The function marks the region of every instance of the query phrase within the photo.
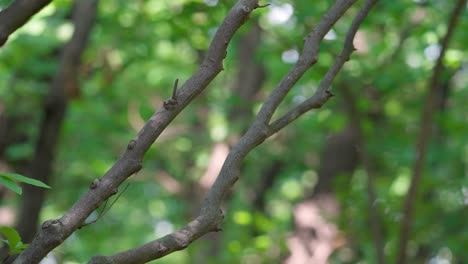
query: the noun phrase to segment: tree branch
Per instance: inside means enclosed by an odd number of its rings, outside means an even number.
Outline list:
[[[326,34],[351,5],[357,1],[355,0],[337,0],[314,28],[312,32],[307,35],[303,49],[297,62],[281,80],[262,106],[258,114],[255,122],[262,124],[268,124],[271,118],[279,105],[287,94],[292,88],[295,83],[302,77],[304,73],[318,61],[318,56],[320,44]]]
[[[353,45],[353,39],[361,23],[378,0],[367,0],[353,21],[346,36],[344,46],[341,52],[337,57],[334,63],[321,81],[315,93],[309,98],[273,122],[270,127],[273,133],[277,132],[295,120],[303,114],[312,109],[321,107],[324,103],[330,99],[333,95],[328,89],[336,76],[341,69],[345,62],[349,60],[351,54],[355,49]]]
[[[5,9],[0,11],[0,48],[4,45],[8,39],[9,35],[25,24],[32,16],[40,11],[44,7],[49,4],[53,0],[16,0]]]
[[[442,41],[440,53],[433,71],[429,84],[429,90],[424,102],[424,106],[421,117],[420,129],[418,137],[418,141],[415,150],[416,154],[416,158],[413,164],[411,181],[409,189],[405,199],[403,211],[403,218],[400,231],[400,237],[398,246],[397,259],[396,263],[401,264],[406,263],[407,257],[406,249],[410,235],[414,208],[417,196],[417,190],[421,180],[426,154],[427,147],[431,134],[431,129],[433,125],[434,114],[436,107],[436,99],[441,76],[443,71],[443,59],[449,43],[461,13],[465,8],[466,0],[458,0],[455,5],[450,17],[446,33]]]
[[[270,128],[261,122],[268,119],[271,113],[259,113],[256,119],[248,130],[232,148],[224,163],[222,168],[216,180],[208,192],[202,204],[200,215],[184,227],[170,234],[136,248],[110,256],[97,256],[92,258],[89,263],[97,264],[98,263],[143,263],[149,260],[160,258],[172,252],[186,248],[192,242],[202,236],[210,232],[221,230],[221,226],[223,219],[223,213],[220,208],[226,194],[240,177],[240,168],[242,162],[249,152],[259,145],[267,138],[273,134]],[[350,7],[349,0],[347,5],[342,4],[346,1],[338,1],[322,19],[314,30],[309,36],[306,41],[306,46],[303,51],[302,60],[313,61],[317,53],[309,52],[312,48],[309,43],[318,43],[328,31],[331,27],[330,22],[331,13],[336,14],[338,6],[344,10],[339,9],[339,12],[342,16],[346,9]],[[354,20],[350,30],[352,33],[348,34],[345,46],[345,49],[353,50],[352,41],[357,28],[369,11],[372,6],[377,0],[367,0],[367,1]],[[272,93],[269,98],[277,98],[285,96],[284,92],[289,89],[286,84],[280,85]],[[290,75],[296,75],[298,71],[292,70],[282,80],[288,80],[292,78],[300,78],[301,75],[293,77]],[[274,111],[275,107],[266,106],[270,111]],[[288,85],[292,86],[294,84],[287,81]],[[277,99],[271,99],[271,103]],[[335,22],[339,17],[332,21]],[[316,37],[318,40],[311,39]],[[297,64],[293,69],[298,67]],[[333,70],[339,70],[339,68]]]
[[[168,110],[161,106],[153,115],[134,139],[129,142],[127,149],[119,159],[106,173],[103,177],[94,181],[86,193],[60,218],[47,221],[43,223],[39,232],[28,248],[16,259],[14,263],[38,263],[47,253],[60,244],[78,228],[92,212],[111,196],[117,193],[119,185],[126,179],[141,169],[143,157],[146,152],[161,133],[176,116],[186,106],[199,94],[203,91],[210,82],[222,69],[222,62],[226,55],[226,49],[233,35],[247,19],[252,10],[258,7],[258,0],[240,0],[231,9],[217,31],[211,43],[206,56],[200,68],[186,82],[177,92],[177,105],[174,109]],[[198,227],[205,222],[197,222],[193,225]]]

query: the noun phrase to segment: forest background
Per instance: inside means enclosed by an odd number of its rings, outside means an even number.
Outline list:
[[[256,5],[255,1],[238,1],[246,6],[252,2],[231,41],[226,38],[227,54],[219,69],[221,73],[193,96],[198,96],[185,107],[180,101],[188,90],[192,74],[206,66],[212,55],[208,48],[231,8],[235,11],[235,1],[144,0],[134,1],[36,1],[43,5],[33,17],[16,31],[0,37],[4,44],[0,49],[0,173],[16,173],[48,183],[50,190],[24,184],[21,196],[4,187],[0,189],[0,225],[16,227],[25,243],[31,242],[43,221],[60,217],[85,193],[101,186],[96,179],[106,174],[121,156],[140,144],[135,137],[156,111],[178,114],[146,152],[141,164],[120,187],[109,191],[110,199],[96,200],[100,207],[84,220],[89,224],[75,232],[47,257],[44,263],[83,263],[98,255],[112,255],[160,238],[183,227],[199,214],[206,194],[219,174],[228,153],[237,151],[238,142],[261,115],[263,105],[293,65],[300,65],[309,33],[320,24],[327,10],[341,2],[355,3],[323,34],[317,61],[296,83],[292,83],[273,116],[266,138],[257,143],[239,166],[240,180],[224,194],[221,206],[225,218],[221,226],[204,231],[201,238],[195,236],[174,247],[159,263],[338,263],[468,263],[468,118],[466,104],[468,100],[468,14],[466,1],[424,0],[380,1],[370,11],[353,37],[355,50],[331,84],[325,87],[327,73],[349,50],[344,44],[354,18],[370,1],[270,1]],[[298,109],[316,95],[321,90],[328,97],[295,121],[288,111]],[[8,6],[17,1],[0,0],[0,33],[5,32]],[[176,78],[179,88],[174,109],[170,100]]]

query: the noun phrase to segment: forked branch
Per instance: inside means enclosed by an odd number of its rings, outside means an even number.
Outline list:
[[[168,235],[138,247],[110,256],[96,256],[88,263],[141,263],[162,257],[172,252],[183,249],[200,237],[210,232],[221,230],[221,226],[223,219],[223,213],[220,208],[225,195],[239,178],[241,164],[248,153],[282,127],[280,127],[275,131],[266,123],[271,117],[275,109],[281,102],[297,80],[302,76],[304,72],[312,66],[318,55],[318,45],[323,37],[352,4],[355,0],[336,1],[334,6],[325,14],[317,26],[308,37],[300,59],[284,78],[274,91],[270,95],[250,128],[232,148],[215,182],[208,192],[203,202],[200,214],[186,226]],[[355,18],[347,35],[342,53],[337,58],[335,63],[325,77],[320,92],[324,92],[339,71],[354,49],[352,43],[356,30],[377,0],[367,0],[363,7]]]
[[[78,229],[92,212],[111,196],[118,192],[118,188],[123,181],[141,169],[143,156],[165,128],[196,96],[200,94],[222,69],[222,62],[226,55],[226,49],[235,32],[242,26],[252,11],[259,6],[257,0],[239,0],[228,13],[216,33],[209,47],[205,58],[199,69],[177,91],[177,104],[174,109],[168,110],[161,106],[152,116],[135,138],[131,140],[126,150],[119,159],[102,178],[96,179],[85,194],[60,218],[46,221],[42,225],[39,232],[26,250],[13,263],[25,263],[30,264],[37,263],[42,259],[52,250]]]

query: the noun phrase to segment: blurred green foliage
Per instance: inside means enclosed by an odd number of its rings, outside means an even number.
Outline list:
[[[328,135],[347,126],[349,119],[340,96],[340,85],[348,85],[359,97],[357,105],[361,112],[379,111],[379,121],[364,119],[365,140],[378,170],[376,182],[378,201],[384,215],[385,255],[391,260],[395,254],[401,216],[401,204],[409,184],[421,109],[434,62],[429,47],[435,47],[445,32],[451,1],[381,1],[363,23],[358,51],[344,68],[332,90],[338,96],[322,108],[307,114],[249,155],[242,169],[242,176],[227,199],[224,229],[216,238],[202,238],[187,249],[170,255],[157,263],[276,263],[288,254],[286,239],[293,229],[293,209],[295,204],[310,195],[316,183],[321,150]],[[70,103],[55,164],[55,175],[42,216],[43,220],[59,216],[86,190],[92,180],[103,175],[117,159],[141,126],[171,93],[173,81],[178,78],[183,82],[196,70],[213,34],[234,1],[144,0],[132,1],[100,1],[97,23],[84,57],[81,72],[81,96]],[[150,241],[184,225],[197,211],[202,195],[194,190],[209,165],[213,144],[233,141],[246,124],[232,124],[229,113],[242,103],[234,97],[231,90],[240,66],[237,60],[238,37],[249,30],[252,24],[248,21],[230,44],[222,73],[209,86],[206,91],[182,112],[145,156],[143,169],[129,180],[130,186],[108,213],[98,222],[75,233],[55,252],[68,263],[83,263],[96,254],[110,254]],[[468,127],[466,105],[468,98],[467,58],[468,14],[464,12],[445,59],[446,73],[443,82],[449,82],[450,92],[446,109],[438,112],[436,133],[432,139],[416,210],[412,246],[430,251],[429,257],[443,256],[452,263],[468,263],[468,213]],[[71,5],[70,0],[56,0],[13,35],[6,46],[0,49],[0,102],[8,115],[28,118],[17,130],[28,135],[28,141],[10,147],[7,153],[11,161],[32,156],[42,101],[57,67],[59,50],[71,35],[73,27],[67,19]],[[318,21],[332,1],[273,1],[272,6],[255,11],[250,20],[258,21],[264,31],[255,60],[265,65],[267,79],[252,109],[254,114],[262,101],[291,66],[283,56],[285,51],[300,51],[304,37]],[[339,219],[334,219],[346,236],[350,237],[356,253],[351,263],[373,263],[374,254],[367,216],[367,201],[364,172],[360,168],[351,175],[344,175],[336,180],[334,190],[341,205]],[[324,39],[318,64],[300,80],[279,110],[283,112],[310,95],[340,50],[343,38],[358,7],[353,7],[333,29],[336,38]],[[263,173],[275,160],[283,163],[274,181],[261,198],[266,203],[263,210],[256,209],[252,203]],[[167,173],[184,189],[180,192],[170,192],[158,179],[160,173]],[[380,94],[377,100],[365,95],[366,86],[371,86]],[[334,253],[331,263],[350,263]],[[3,203],[13,205],[18,202],[13,198]],[[10,1],[0,1],[1,7]],[[272,14],[275,7],[279,13]]]

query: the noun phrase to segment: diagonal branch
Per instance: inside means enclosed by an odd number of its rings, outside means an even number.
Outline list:
[[[101,263],[141,263],[162,257],[175,251],[184,249],[194,241],[207,233],[215,231],[220,231],[223,218],[223,213],[221,209],[221,204],[226,194],[240,177],[240,168],[242,162],[249,152],[259,145],[266,139],[273,134],[267,125],[263,125],[260,121],[265,121],[265,115],[259,113],[256,119],[248,130],[232,148],[224,163],[222,168],[215,182],[208,192],[203,202],[199,216],[182,228],[174,232],[163,237],[138,247],[110,256],[95,256],[88,262],[94,264]],[[352,41],[359,25],[377,0],[367,0],[364,6],[359,12],[352,24],[351,28],[346,40],[344,49],[349,49],[348,53],[350,54],[353,48]],[[327,33],[330,27],[316,27],[311,35],[320,39]],[[335,4],[322,19],[319,25],[323,25],[325,21],[329,21],[330,17],[330,12],[337,12]],[[275,95],[283,93],[286,86],[277,86],[282,88],[278,88],[274,90],[269,98],[279,98]],[[286,80],[297,72],[291,70],[282,80]],[[338,5],[345,10],[340,10],[340,17],[350,5]],[[313,57],[314,53],[305,52],[303,58],[304,59],[309,56]],[[305,42],[310,43],[318,43],[310,38]],[[341,61],[343,56],[339,56],[336,60]],[[303,50],[310,50],[309,46]],[[274,107],[269,109],[274,112]],[[343,4],[343,1],[337,1]]]
[[[328,89],[336,76],[341,69],[345,62],[349,60],[351,54],[355,49],[353,45],[353,39],[360,25],[368,13],[378,0],[367,0],[364,4],[362,8],[353,21],[347,34],[345,39],[344,48],[338,56],[333,64],[319,84],[317,91],[309,98],[273,122],[270,127],[273,133],[277,132],[292,122],[305,113],[312,109],[321,107],[324,103],[330,99],[333,95]]]
[[[119,185],[126,179],[141,169],[143,156],[160,134],[177,115],[186,106],[199,94],[203,91],[210,82],[222,69],[222,62],[226,54],[227,47],[234,34],[246,20],[251,12],[258,7],[258,0],[240,0],[231,9],[217,31],[211,43],[206,56],[201,66],[185,83],[177,92],[177,105],[169,110],[161,107],[156,111],[134,139],[129,142],[127,149],[118,160],[106,173],[103,177],[94,181],[86,193],[60,218],[44,222],[39,232],[28,248],[16,259],[15,263],[38,263],[49,252],[61,243],[83,224],[86,218],[106,200],[111,196],[117,193]]]
[[[25,24],[31,17],[37,13],[44,7],[49,4],[53,0],[16,0],[5,9],[0,11],[0,47],[2,47],[8,39],[9,35]]]
[[[450,17],[446,33],[441,43],[441,50],[428,85],[429,90],[424,102],[424,106],[421,117],[420,129],[418,137],[418,141],[416,147],[416,159],[413,164],[411,181],[409,189],[405,199],[403,211],[403,218],[401,226],[397,257],[396,263],[403,264],[407,262],[407,255],[406,250],[411,231],[411,227],[414,210],[413,208],[417,197],[417,190],[421,180],[422,176],[427,149],[428,144],[430,139],[436,105],[436,98],[440,84],[440,80],[443,70],[443,59],[449,43],[457,24],[458,19],[468,0],[458,0],[455,5]]]
[[[302,77],[304,73],[318,61],[318,56],[320,44],[326,34],[352,4],[356,3],[356,0],[337,0],[314,28],[312,32],[307,35],[303,49],[297,62],[281,80],[262,106],[258,114],[255,122],[262,124],[268,124],[277,108],[287,94],[292,88],[295,83]]]

